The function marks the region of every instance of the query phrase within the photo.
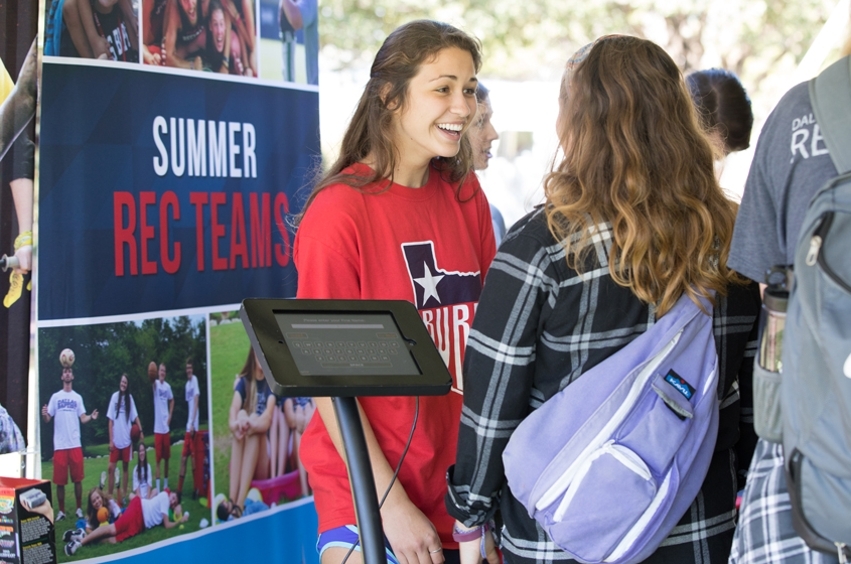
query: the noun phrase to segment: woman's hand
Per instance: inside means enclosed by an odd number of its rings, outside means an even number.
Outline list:
[[[384,531],[393,551],[401,564],[441,564],[445,562],[440,539],[434,526],[424,514],[410,501],[406,500],[382,512]]]
[[[229,421],[229,427],[232,434],[238,441],[244,438],[244,433],[241,425],[239,419]]]
[[[483,561],[482,552],[482,538],[478,538],[470,541],[459,543],[460,564],[479,564]],[[484,533],[484,545],[487,564],[501,564],[501,559],[491,530],[486,530]]]
[[[253,429],[251,417],[246,412],[241,410],[238,416],[237,420],[237,424],[239,427],[240,432],[242,436],[247,436],[251,434]]]

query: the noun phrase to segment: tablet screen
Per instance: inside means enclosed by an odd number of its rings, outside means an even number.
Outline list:
[[[391,314],[383,313],[281,312],[277,311],[275,318],[300,374],[304,376],[345,375],[421,375],[420,371],[399,331]]]

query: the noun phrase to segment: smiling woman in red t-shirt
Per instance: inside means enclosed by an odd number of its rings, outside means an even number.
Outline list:
[[[488,204],[473,173],[471,148],[465,134],[476,117],[476,73],[481,63],[478,41],[450,25],[423,20],[402,25],[389,36],[375,57],[369,81],[345,135],[339,158],[315,186],[300,220],[293,254],[299,274],[298,298],[377,299],[404,299],[414,303],[453,376],[453,391],[447,396],[362,398],[358,399],[378,495],[387,491],[411,430],[415,409],[419,409],[418,423],[409,451],[381,509],[388,546],[388,561],[431,562],[458,561],[452,534],[453,521],[444,508],[445,472],[454,457],[461,406],[461,366],[464,348],[485,273],[496,251]],[[313,418],[305,433],[300,453],[309,477],[319,516],[321,562],[338,564],[357,541],[354,510],[336,417],[329,398],[315,399],[320,417]],[[347,562],[362,562],[361,553],[353,552]]]

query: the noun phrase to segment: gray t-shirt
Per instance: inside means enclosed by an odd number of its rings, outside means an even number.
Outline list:
[[[780,101],[769,117],[759,138],[736,222],[728,265],[735,270],[757,282],[765,283],[765,271],[775,265],[792,264],[799,233],[809,204],[816,191],[837,174],[814,116],[808,93],[807,82],[794,86]]]

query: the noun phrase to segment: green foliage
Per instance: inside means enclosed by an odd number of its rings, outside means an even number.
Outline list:
[[[758,90],[762,81],[771,74],[782,72],[799,61],[825,21],[835,2],[827,0],[632,0],[590,0],[582,2],[566,2],[558,0],[375,0],[323,0],[320,5],[320,31],[325,51],[340,67],[369,64],[387,34],[404,22],[418,18],[431,18],[449,22],[473,34],[482,41],[484,54],[483,76],[507,79],[557,79],[571,53],[597,36],[608,33],[627,33],[649,38],[666,48],[685,71],[707,66],[722,66],[738,73],[750,90]]]
[[[87,413],[97,409],[99,413],[98,419],[81,426],[83,449],[87,456],[90,445],[109,444],[107,409],[112,394],[117,391],[121,374],[127,374],[130,392],[134,399],[147,443],[153,444],[153,391],[147,375],[147,364],[152,360],[158,363],[164,362],[175,399],[171,428],[177,439],[182,438],[188,416],[187,404],[184,394],[186,378],[185,367],[186,358],[192,356],[194,372],[198,379],[201,390],[199,405],[201,422],[207,422],[206,333],[202,316],[148,319],[140,322],[125,322],[79,326],[46,328],[39,329],[39,383],[40,405],[46,405],[52,394],[62,388],[59,354],[62,349],[71,348],[75,353],[73,389],[83,397]],[[53,444],[53,422],[46,424],[42,423],[42,456],[46,459],[52,458]]]

